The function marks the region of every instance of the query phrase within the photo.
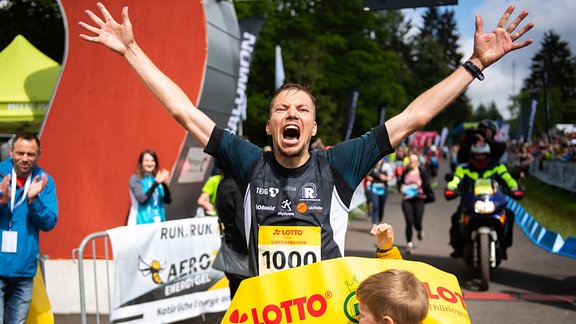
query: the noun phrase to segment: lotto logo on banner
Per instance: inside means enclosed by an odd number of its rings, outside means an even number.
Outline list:
[[[343,257],[285,270],[244,280],[221,323],[272,324],[305,323],[327,323],[338,324],[358,323],[358,305],[356,297],[356,289],[362,280],[374,273],[390,269],[404,269],[413,272],[428,290],[429,302],[429,311],[424,323],[429,324],[452,323],[471,323],[458,282],[455,276],[424,263],[414,261],[377,259],[353,257]]]

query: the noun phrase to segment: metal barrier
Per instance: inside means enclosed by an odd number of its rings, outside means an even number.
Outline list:
[[[145,229],[145,226],[128,226],[108,231],[91,233],[83,239],[79,247],[72,251],[72,260],[78,263],[79,285],[79,297],[81,324],[87,324],[88,320],[93,323],[108,323],[134,322],[144,317],[143,311],[127,311],[121,305],[123,292],[116,293],[116,284],[122,284],[121,280],[123,277],[126,283],[130,283],[133,278],[128,271],[117,274],[115,262],[124,261],[126,252],[121,248],[113,252],[113,245],[121,234],[123,239],[132,242],[140,242],[132,240],[139,236],[130,237],[136,232],[142,234],[139,228]],[[226,310],[230,303],[229,292],[224,282],[218,283],[226,277],[209,268],[188,278],[176,278],[173,283],[165,283],[175,285],[196,279],[208,278],[210,286],[203,290],[192,289],[189,293],[190,301],[179,296],[168,296],[181,304],[192,303],[199,310],[191,309],[182,309],[182,315],[169,319],[175,321],[198,317],[194,322],[206,322],[206,313],[219,313]],[[194,235],[187,236],[186,244],[201,243],[205,240],[215,247],[220,238],[215,230],[218,224],[214,216],[203,219],[184,219],[165,222],[145,232],[149,235],[158,234],[165,228],[180,229],[201,226],[210,226],[207,239]],[[171,249],[182,245],[181,237],[177,237],[172,240],[168,239],[162,244],[163,249]],[[150,302],[160,309],[173,307],[167,303],[162,304],[162,298]],[[208,255],[215,249],[211,247],[196,253],[200,255]],[[157,322],[166,322],[154,312],[147,315],[151,318],[159,318]],[[182,259],[179,254],[174,264]],[[153,253],[162,253],[162,248]],[[141,273],[142,269],[132,269]],[[153,285],[153,289],[158,289],[158,285]],[[215,318],[210,318],[207,322],[211,322]],[[126,272],[128,276],[120,276]],[[215,287],[212,292],[210,287]],[[150,309],[145,306],[146,311]]]
[[[530,174],[546,184],[563,189],[572,193],[576,193],[576,163],[572,162],[552,161],[548,161],[534,161],[530,166]]]
[[[101,290],[99,287],[98,279],[99,275],[97,259],[103,260],[106,276],[106,290],[108,305],[108,321],[110,324],[110,319],[109,312],[112,307],[112,303],[110,283],[110,271],[109,266],[110,262],[109,247],[109,240],[107,232],[96,232],[85,237],[78,249],[74,249],[72,253],[72,258],[74,261],[76,252],[78,256],[79,286],[80,288],[80,298],[81,316],[82,324],[87,324],[87,312],[86,289],[87,288],[85,278],[84,257],[86,246],[91,247],[91,250],[88,256],[92,261],[92,267],[94,278],[94,292],[96,323],[100,324],[100,318],[101,312],[99,299]],[[97,240],[102,239],[104,251],[104,254],[98,257]]]

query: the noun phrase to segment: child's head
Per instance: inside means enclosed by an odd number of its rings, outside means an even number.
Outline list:
[[[428,296],[426,288],[416,277],[412,272],[406,270],[392,269],[371,275],[361,282],[356,292],[356,296],[359,304],[359,323],[364,324],[386,323],[387,324],[420,324],[425,318],[428,311]]]

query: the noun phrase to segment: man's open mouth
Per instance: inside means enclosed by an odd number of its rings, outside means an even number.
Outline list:
[[[287,140],[298,140],[300,136],[300,131],[298,127],[294,125],[289,125],[285,127],[282,134],[284,139]]]

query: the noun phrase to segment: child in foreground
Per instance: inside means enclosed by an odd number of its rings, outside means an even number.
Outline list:
[[[416,277],[412,272],[406,270],[394,269],[389,269],[370,276],[360,283],[356,292],[356,297],[358,301],[358,309],[359,313],[358,320],[360,324],[375,324],[379,323],[388,324],[420,324],[426,318],[428,310],[428,295],[425,287]]]

